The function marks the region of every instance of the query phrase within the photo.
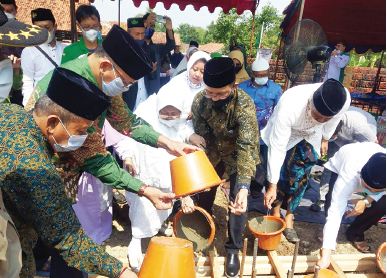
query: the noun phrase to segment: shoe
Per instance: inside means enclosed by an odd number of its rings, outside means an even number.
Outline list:
[[[293,243],[295,243],[300,240],[299,239],[297,233],[294,229],[289,228],[285,228],[284,232],[283,233],[285,237],[288,241],[288,242]]]
[[[225,272],[226,277],[233,278],[238,276],[240,268],[240,265],[238,253],[227,253],[226,259],[226,263]]]

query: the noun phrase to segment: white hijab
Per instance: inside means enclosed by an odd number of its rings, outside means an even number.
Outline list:
[[[210,60],[210,55],[202,51],[196,51],[190,58],[187,64],[187,71],[183,72],[175,77],[171,79],[171,81],[165,85],[159,90],[158,95],[163,98],[184,98],[184,107],[182,113],[187,115],[190,113],[193,100],[197,93],[204,89],[204,83],[197,85],[190,82],[189,75],[189,71],[194,65],[198,60],[205,59],[206,61]]]

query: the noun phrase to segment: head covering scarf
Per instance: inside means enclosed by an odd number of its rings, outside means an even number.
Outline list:
[[[250,78],[245,68],[245,63],[243,53],[239,50],[234,50],[229,53],[229,57],[232,59],[236,59],[240,62],[242,66],[241,70],[237,73],[236,74],[236,83],[238,84],[246,80],[249,80]]]
[[[175,77],[171,79],[171,81],[165,85],[159,90],[158,94],[160,97],[173,98],[184,98],[184,107],[182,111],[183,114],[188,115],[191,111],[191,106],[194,98],[196,94],[200,91],[204,89],[204,83],[197,85],[192,83],[189,79],[189,70],[197,61],[201,59],[210,60],[210,55],[202,51],[196,51],[191,57],[187,64],[187,71],[183,72]]]

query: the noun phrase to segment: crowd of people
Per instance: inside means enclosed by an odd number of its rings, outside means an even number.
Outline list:
[[[52,11],[43,7],[31,11],[32,26],[18,21],[16,0],[0,0],[0,274],[6,277],[33,277],[36,271],[49,272],[47,277],[87,277],[88,272],[112,277],[135,277],[141,267],[146,241],[158,234],[170,236],[170,218],[180,209],[185,213],[193,213],[196,204],[211,214],[217,188],[176,200],[172,190],[169,162],[176,157],[203,149],[220,177],[228,181],[228,238],[225,244],[226,254],[225,271],[226,277],[237,277],[240,267],[239,258],[247,217],[249,195],[264,194],[264,204],[273,215],[281,218],[281,208],[285,210],[285,238],[293,243],[299,240],[294,224],[294,214],[307,188],[310,171],[322,157],[328,156],[324,175],[329,176],[329,189],[325,204],[326,221],[322,242],[321,257],[317,265],[323,268],[329,267],[331,251],[335,249],[337,233],[343,216],[357,216],[346,233],[348,239],[362,252],[369,251],[363,233],[385,215],[385,121],[377,121],[367,112],[352,106],[350,92],[340,83],[340,72],[349,62],[344,43],[338,43],[332,54],[324,82],[295,86],[285,91],[270,76],[270,62],[259,56],[248,71],[243,49],[235,47],[226,55],[201,51],[197,42],[192,40],[184,56],[175,42],[172,19],[150,12],[141,17],[127,19],[127,31],[115,24],[103,39],[99,11],[93,5],[79,5],[75,14],[77,26],[83,34],[79,41],[66,45],[56,39],[56,18]],[[104,251],[103,244],[112,234],[112,199],[122,191],[129,206],[131,238],[128,248],[128,263],[124,264]],[[166,44],[152,42],[156,21],[164,25]],[[364,195],[351,209],[347,209],[347,202],[355,191]]]

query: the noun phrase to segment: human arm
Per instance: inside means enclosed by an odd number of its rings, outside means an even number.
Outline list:
[[[336,55],[331,57],[331,58],[336,66],[340,68],[343,68],[347,66],[349,62],[350,58],[349,55],[344,54],[342,55]]]
[[[26,105],[33,91],[34,87],[34,74],[35,70],[34,63],[33,54],[30,48],[28,47],[23,49],[21,56],[21,66],[23,73],[23,83],[22,88],[23,100],[23,104]]]
[[[238,96],[240,105],[237,107],[235,112],[236,116],[236,133],[237,131],[235,148],[236,152],[236,163],[237,167],[236,187],[239,189],[243,188],[248,190],[251,182],[251,178],[255,176],[256,165],[259,163],[259,133],[258,124],[256,118],[256,113],[255,106],[251,98],[246,94],[239,93]]]

